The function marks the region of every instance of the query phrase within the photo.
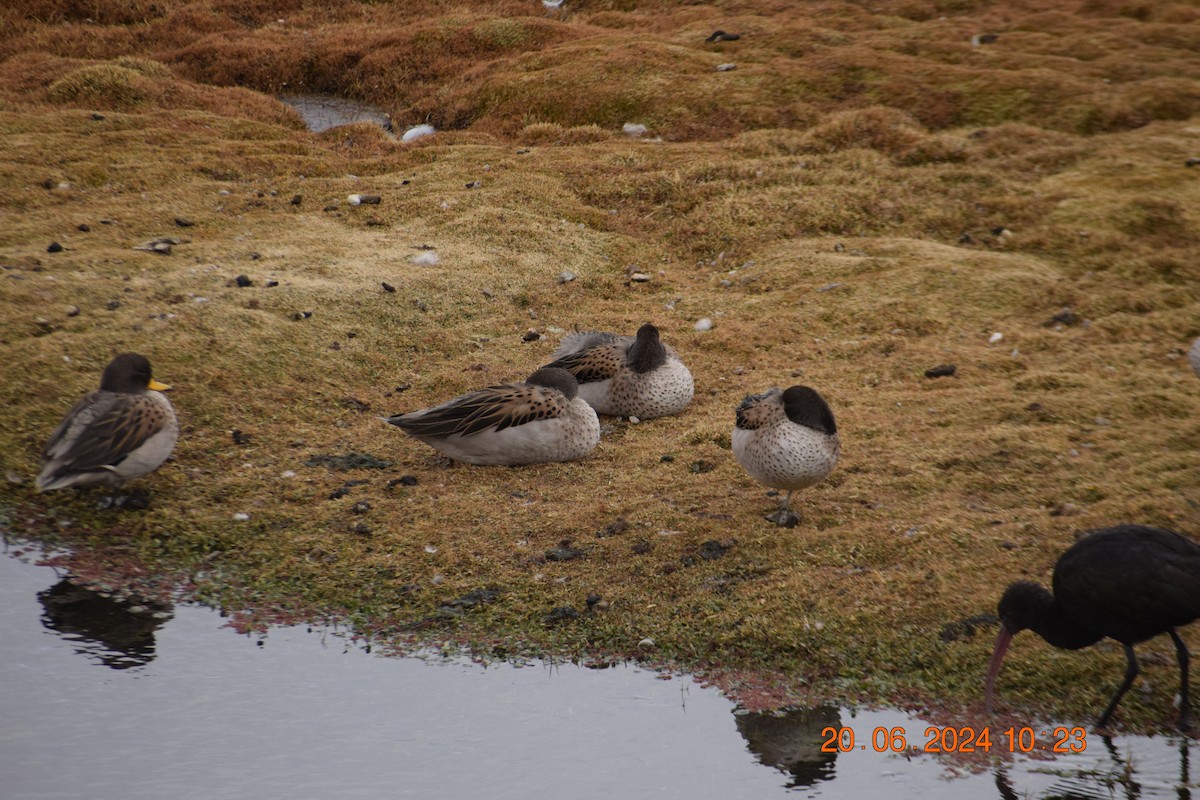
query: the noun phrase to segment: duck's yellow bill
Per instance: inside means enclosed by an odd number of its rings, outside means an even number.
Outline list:
[[[164,391],[168,390],[172,388],[170,385],[164,384],[153,379],[151,379],[148,385],[148,388],[155,391]]]

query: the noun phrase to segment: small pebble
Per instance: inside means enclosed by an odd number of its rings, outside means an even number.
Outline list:
[[[640,424],[640,418],[632,415],[628,417],[628,421],[632,424]]]
[[[121,302],[118,300],[113,300],[106,304],[106,308],[109,310],[116,310],[121,306]]]
[[[275,287],[279,285],[279,280],[268,280],[265,285],[267,287]]]
[[[717,66],[716,69],[717,72],[724,72],[731,71],[736,69],[736,65],[733,63],[724,63]]]
[[[75,317],[79,315],[81,311],[78,306],[73,305],[69,305],[66,310],[66,315],[69,317]]]
[[[242,512],[236,512],[232,517],[234,521],[248,521],[250,518],[250,514]]]
[[[990,335],[989,339],[989,343],[995,344],[1003,340],[1004,336],[1002,332],[995,332]]]
[[[381,285],[384,291],[388,293],[396,293],[396,287],[386,282],[381,282]]]
[[[56,241],[50,244],[47,248],[47,253],[57,253],[63,251],[63,246]]]
[[[557,277],[557,284],[563,284],[568,283],[573,281],[577,278],[576,274],[568,270],[563,270]]]
[[[363,205],[379,205],[381,202],[381,197],[377,195],[361,194],[350,194],[347,199],[350,205],[354,206]]]
[[[522,342],[529,342],[536,341],[541,338],[541,334],[535,329],[531,328],[522,335]]]
[[[288,479],[295,477],[297,473],[292,470],[287,470],[282,472],[280,476],[281,478]]]
[[[631,281],[636,282],[647,282],[651,280],[652,276],[646,273],[640,272],[634,272],[629,275]]]
[[[694,325],[694,329],[699,332],[711,331],[714,326],[712,319],[706,317],[698,320]]]
[[[435,265],[439,263],[440,259],[438,255],[435,251],[426,251],[411,258],[411,263],[418,266],[431,265]]]
[[[176,216],[174,219],[175,224],[179,227],[190,227],[194,225],[194,221],[188,218],[180,216]]]
[[[91,230],[90,226],[86,224],[81,224],[77,226],[77,229],[82,232],[90,232]]]
[[[655,647],[655,641],[649,637],[645,637],[638,642],[638,647],[644,649],[649,649]]]
[[[244,288],[252,286],[253,284],[252,280],[247,275],[239,274],[235,279],[235,284],[240,288]]]
[[[303,202],[303,196],[299,194],[295,194],[291,199],[290,204],[298,206]]]
[[[634,138],[640,137],[646,133],[648,129],[645,125],[637,123],[625,123],[622,128],[622,131],[627,135]]]

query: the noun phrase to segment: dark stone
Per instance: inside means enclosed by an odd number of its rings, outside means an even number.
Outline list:
[[[103,121],[105,118],[105,116],[97,112],[93,112],[89,117],[94,121]]]
[[[924,373],[925,377],[931,379],[935,378],[953,376],[956,372],[956,365],[952,364],[943,364],[926,370]]]
[[[938,637],[944,642],[949,642],[972,638],[978,628],[995,626],[1000,622],[994,614],[984,613],[950,623],[943,627]]]
[[[371,508],[371,504],[367,501],[363,500],[355,503],[351,508],[351,511],[356,514],[366,514]]]
[[[381,282],[381,285],[385,292],[389,293],[393,293],[397,292],[396,287],[386,282]]]
[[[265,284],[266,287],[271,288],[279,286],[279,281],[275,280],[268,280]]]
[[[1188,158],[1185,163],[1186,167],[1200,166],[1200,158],[1195,157],[1191,158]]]
[[[478,589],[472,591],[461,597],[443,604],[441,608],[456,609],[466,609],[493,602],[500,597],[500,592],[492,589]]]
[[[86,224],[81,224],[77,226],[77,229],[82,232],[90,232],[91,230],[90,225]]]
[[[310,318],[314,313],[310,311],[305,311],[303,312],[295,312],[292,316],[292,320],[299,321]]]
[[[372,535],[371,528],[366,524],[362,522],[357,522],[351,527],[352,532],[361,536],[368,536]]]
[[[572,547],[570,540],[564,539],[558,546],[547,550],[544,554],[544,560],[560,562],[572,560],[583,557],[586,554],[584,550]]]
[[[238,445],[248,445],[252,439],[252,435],[245,433],[239,429],[233,429],[231,432],[231,437],[234,443]]]
[[[523,342],[530,342],[539,340],[541,338],[541,334],[535,329],[530,329],[521,336]]]
[[[585,600],[588,610],[592,611],[596,605],[603,598],[598,594],[593,593],[588,595]]]
[[[59,243],[55,241],[50,244],[47,248],[47,253],[56,253],[60,252],[64,250],[63,246]]]
[[[559,606],[552,609],[551,612],[544,617],[545,624],[550,625],[559,624],[563,622],[578,619],[581,615],[579,611],[570,606]]]
[[[245,288],[253,285],[253,282],[247,275],[241,274],[235,277],[235,284],[240,288]]]
[[[640,555],[649,553],[653,548],[652,543],[646,539],[640,539],[631,544],[631,551]]]
[[[624,533],[629,527],[629,523],[624,517],[620,517],[607,525],[604,529],[596,532],[597,538],[606,538]]]
[[[194,221],[188,218],[180,216],[176,216],[174,219],[175,224],[179,227],[190,227],[195,225]]]
[[[328,497],[328,499],[333,500],[339,499],[346,496],[350,494],[350,491],[344,487],[340,487],[333,491]]]
[[[410,475],[406,475],[399,478],[393,479],[388,481],[387,486],[391,488],[397,485],[408,487],[420,485],[418,479],[414,476]]]
[[[1045,327],[1051,327],[1057,324],[1069,325],[1076,325],[1079,321],[1078,316],[1068,307],[1064,307],[1062,310],[1055,314],[1048,320],[1044,324]]]
[[[671,463],[675,461],[676,457],[672,454],[663,454],[660,458],[660,463]]]
[[[727,540],[720,542],[713,540],[708,540],[702,544],[698,553],[700,557],[706,560],[714,560],[723,557],[734,545],[733,540]]]
[[[708,43],[715,43],[723,41],[736,41],[740,39],[740,34],[732,33],[728,33],[722,30],[717,30],[704,40]]]
[[[299,194],[295,194],[291,199],[290,203],[297,206],[301,205],[303,200],[303,196]]]
[[[113,300],[106,304],[106,308],[109,310],[116,310],[121,306],[121,302],[118,300]]]

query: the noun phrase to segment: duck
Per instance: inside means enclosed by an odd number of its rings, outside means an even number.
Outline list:
[[[647,322],[640,327],[635,336],[625,336],[602,332],[575,332],[565,336],[547,367],[566,369],[578,380],[580,396],[599,414],[622,417],[635,417],[641,420],[678,414],[688,406],[694,395],[694,383],[691,373],[675,351],[661,341],[659,328]]]
[[[811,486],[825,479],[834,470],[840,454],[840,443],[833,413],[823,397],[813,388],[797,385],[781,391],[778,387],[771,387],[763,393],[747,395],[735,410],[736,420],[731,442],[734,456],[752,478],[770,488],[788,491],[778,509],[766,516],[767,520],[784,527],[794,527],[800,519],[789,507],[793,491]]]
[[[600,441],[600,426],[596,412],[580,396],[579,385],[572,373],[560,368],[545,367],[537,370],[522,382],[497,385],[476,390],[430,408],[382,418],[454,460],[476,465],[522,465],[576,460],[588,455]]]
[[[52,434],[42,453],[43,467],[36,480],[38,491],[45,492],[71,487],[119,486],[155,471],[172,453],[179,435],[179,426],[172,404],[162,392],[172,388],[153,379],[150,361],[139,353],[122,353],[114,358],[102,373],[99,389],[89,393],[75,404]]]

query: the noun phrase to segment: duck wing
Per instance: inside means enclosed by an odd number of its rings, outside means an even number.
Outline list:
[[[467,436],[489,430],[498,431],[540,420],[557,418],[566,414],[569,401],[563,393],[552,388],[526,384],[506,384],[481,389],[429,409],[390,417],[385,420],[416,436],[437,437],[454,435]]]

